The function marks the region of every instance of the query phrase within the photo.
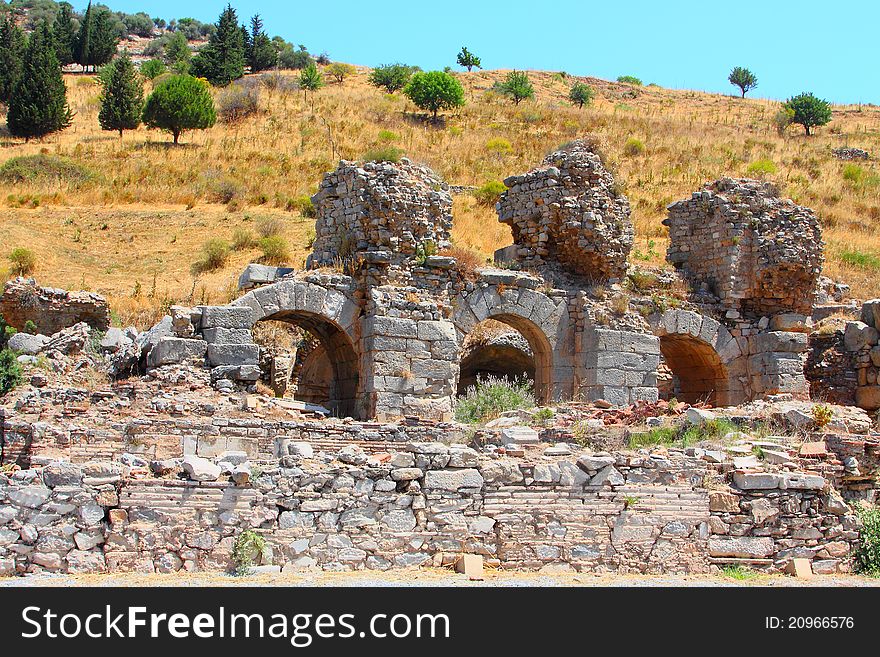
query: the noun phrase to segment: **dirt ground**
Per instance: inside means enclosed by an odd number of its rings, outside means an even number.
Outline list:
[[[721,575],[598,575],[567,573],[540,573],[487,571],[483,581],[469,581],[465,575],[442,569],[405,569],[386,572],[372,571],[337,573],[330,572],[258,573],[242,578],[220,573],[180,573],[168,575],[121,574],[105,575],[81,575],[51,574],[23,577],[0,578],[0,587],[38,586],[43,587],[121,587],[142,586],[175,587],[224,586],[271,586],[294,587],[326,586],[337,587],[457,587],[463,586],[494,587],[725,587],[750,586],[794,587],[801,586],[838,587],[880,587],[880,580],[853,575],[816,576],[807,580],[781,575],[770,575],[748,572],[738,578]]]

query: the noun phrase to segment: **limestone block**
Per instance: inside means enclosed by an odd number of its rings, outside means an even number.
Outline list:
[[[174,337],[162,337],[148,354],[147,364],[151,367],[158,367],[171,364],[176,364],[205,357],[208,345],[204,340]]]
[[[754,558],[767,558],[773,555],[775,551],[773,539],[766,537],[739,537],[719,536],[715,535],[709,538],[709,553],[711,557]]]
[[[208,362],[213,366],[231,365],[232,366],[251,365],[259,363],[259,347],[255,344],[209,344],[207,347],[207,354]]]
[[[425,483],[424,485],[426,489],[436,489],[452,491],[456,491],[463,488],[482,488],[484,480],[479,471],[475,469],[462,469],[458,470],[432,470],[425,473]]]
[[[253,325],[254,319],[254,310],[247,306],[207,306],[202,308],[202,313],[201,326],[202,330],[212,328],[245,329],[249,329]]]

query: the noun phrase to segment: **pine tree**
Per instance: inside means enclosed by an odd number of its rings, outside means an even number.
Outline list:
[[[189,75],[172,75],[160,82],[147,99],[143,114],[143,121],[147,126],[164,130],[172,133],[174,143],[178,145],[181,132],[185,130],[210,128],[216,121],[216,113],[208,84]]]
[[[211,37],[208,43],[193,60],[192,65],[193,73],[197,76],[206,78],[210,83],[216,86],[224,86],[244,75],[245,55],[245,45],[242,28],[238,24],[236,11],[228,4],[216,24],[217,30]]]
[[[80,29],[76,39],[74,58],[75,62],[79,64],[85,68],[91,64],[91,53],[92,45],[91,45],[93,25],[93,17],[91,3],[90,1],[81,20]]]
[[[7,117],[8,128],[14,136],[23,137],[28,140],[32,137],[40,137],[63,130],[71,124],[73,115],[67,103],[65,86],[56,54],[52,34],[44,22],[30,37],[23,59],[22,72],[14,88],[10,102]]]
[[[8,104],[17,81],[21,73],[26,42],[24,32],[18,27],[10,14],[5,14],[0,20],[0,103]]]
[[[250,49],[249,47],[248,63],[252,72],[256,72],[266,70],[275,66],[277,62],[277,54],[271,40],[263,29],[263,23],[258,13],[251,20],[251,29],[249,41]]]
[[[143,84],[135,69],[127,50],[109,65],[110,71],[101,95],[101,107],[98,118],[103,130],[118,130],[121,138],[125,129],[134,130],[139,126],[144,105]]]
[[[73,21],[73,10],[71,5],[65,1],[59,4],[59,10],[54,23],[53,32],[55,43],[56,54],[62,66],[73,63],[76,59],[75,56],[77,36]]]

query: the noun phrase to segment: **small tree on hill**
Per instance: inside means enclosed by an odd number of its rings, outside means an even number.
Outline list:
[[[209,88],[203,81],[187,75],[173,75],[158,84],[147,99],[143,114],[143,122],[150,127],[161,129],[170,132],[173,136],[174,144],[178,144],[180,135],[184,130],[205,129],[214,125],[216,121],[216,112]]]
[[[474,67],[481,69],[481,59],[469,51],[466,47],[462,47],[461,51],[457,54],[457,63],[461,66],[467,68],[468,72],[471,72]]]
[[[276,65],[278,57],[271,40],[263,29],[263,23],[258,13],[251,18],[251,31],[249,35],[249,42],[248,63],[252,72],[256,72],[266,70],[272,68]]]
[[[49,28],[44,22],[31,36],[24,54],[21,73],[15,85],[10,99],[6,125],[14,136],[23,137],[27,140],[33,137],[41,137],[68,128],[72,122],[73,115],[67,103],[65,86]]]
[[[221,14],[216,25],[216,31],[211,36],[208,44],[192,59],[192,72],[197,76],[206,78],[213,86],[224,86],[244,75],[245,57],[245,41],[242,28],[238,24],[237,14],[230,4]]]
[[[299,80],[299,84],[302,89],[307,92],[314,92],[324,86],[323,78],[314,62],[312,62],[302,70]]]
[[[77,34],[73,21],[73,8],[68,2],[61,2],[55,20],[53,27],[53,35],[55,44],[56,54],[62,66],[75,62],[75,57]]]
[[[188,62],[191,58],[191,53],[188,42],[185,36],[182,32],[174,32],[167,41],[164,48],[164,58],[166,63],[170,65],[177,65],[183,62]]]
[[[342,84],[346,78],[355,74],[356,70],[353,65],[339,62],[335,62],[326,67],[325,73],[334,79],[338,84]]]
[[[117,130],[121,138],[125,129],[134,130],[140,125],[144,105],[143,92],[143,84],[126,50],[122,55],[114,60],[109,66],[109,75],[101,95],[101,107],[98,118],[103,130]]]
[[[405,87],[410,78],[415,71],[415,67],[408,66],[403,64],[391,64],[377,67],[370,74],[368,80],[370,84],[378,88],[384,88],[388,94],[392,94],[396,91]]]
[[[94,69],[109,62],[115,54],[119,36],[113,21],[114,16],[107,7],[100,6],[93,8],[90,2],[82,18],[74,52],[75,61],[85,68],[91,67]]]
[[[586,105],[591,103],[594,97],[594,93],[591,87],[583,83],[577,82],[571,88],[568,97],[570,102],[582,108]]]
[[[440,71],[433,71],[429,72],[418,72],[414,74],[404,89],[404,93],[418,108],[433,112],[433,120],[437,119],[438,111],[445,109],[453,109],[464,105],[464,92],[460,83],[455,77],[448,73]]]
[[[8,12],[0,18],[0,103],[8,104],[11,98],[13,90],[20,76],[23,64],[23,59],[26,46],[25,34],[16,24]]]
[[[743,99],[747,92],[757,87],[758,83],[757,77],[747,68],[737,66],[730,72],[728,79],[731,84],[740,88]]]
[[[522,100],[534,98],[534,88],[530,81],[528,75],[524,72],[514,70],[507,75],[504,81],[499,86],[500,92],[510,97],[517,106]]]
[[[806,136],[811,135],[811,128],[825,125],[831,121],[832,117],[831,105],[826,101],[817,97],[811,93],[804,92],[787,100],[783,107],[793,112],[792,123],[798,124],[804,127]]]

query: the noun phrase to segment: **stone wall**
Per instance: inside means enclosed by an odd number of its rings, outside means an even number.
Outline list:
[[[589,141],[578,139],[547,156],[541,166],[523,175],[509,177],[504,182],[509,189],[503,193],[498,204],[499,220],[512,228],[517,258],[526,267],[539,268],[546,263],[559,263],[566,271],[597,281],[621,278],[625,275],[628,255],[632,247],[634,236],[628,199],[618,192],[612,176]]]
[[[698,292],[717,299],[727,311],[756,317],[788,312],[810,315],[823,260],[823,244],[818,220],[812,211],[780,197],[771,183],[726,178],[708,184],[689,199],[670,204],[668,217],[662,222],[669,227],[670,241],[666,258],[681,270]],[[740,315],[730,313],[728,317],[734,318]]]
[[[411,258],[421,249],[436,252],[450,246],[452,200],[447,184],[439,179],[430,169],[412,163],[405,157],[397,164],[378,162],[357,163],[342,161],[336,171],[326,174],[312,200],[318,213],[312,266],[332,265],[362,252],[387,250],[395,263]]]
[[[29,321],[35,323],[38,333],[49,336],[83,321],[93,328],[104,332],[110,327],[110,310],[106,301],[102,296],[85,291],[77,292],[38,286],[33,279],[18,278],[7,282],[0,297],[0,314],[6,323],[22,332]]]
[[[331,459],[298,442],[282,458],[249,465],[243,453],[223,453],[218,466],[202,459],[157,462],[149,465],[130,454],[120,461],[48,462],[45,467],[0,474],[0,575],[47,572],[164,572],[229,569],[234,538],[243,530],[254,530],[267,540],[261,563],[279,568],[376,569],[425,565],[449,566],[465,553],[482,554],[489,566],[534,570],[574,570],[583,572],[700,573],[733,561],[780,571],[792,557],[808,557],[821,572],[846,571],[857,533],[854,517],[817,474],[733,472],[731,487],[707,488],[709,465],[694,453],[591,454],[536,462],[487,457],[463,446],[411,442],[388,451],[367,453],[350,444]]]

